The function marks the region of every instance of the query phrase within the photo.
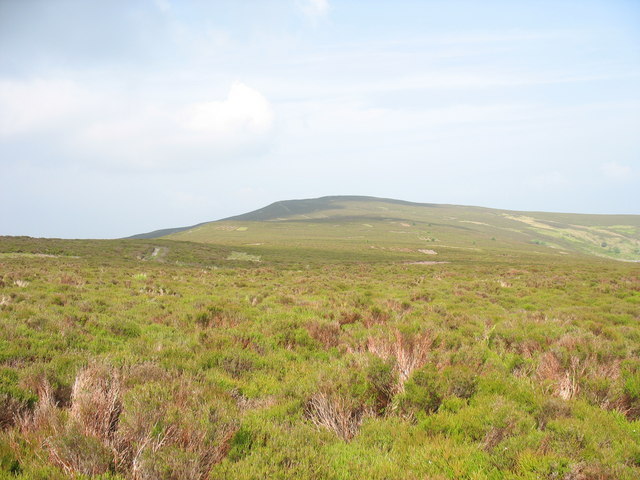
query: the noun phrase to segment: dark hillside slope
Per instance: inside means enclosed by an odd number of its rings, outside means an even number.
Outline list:
[[[257,210],[243,214],[226,218],[221,221],[233,220],[238,221],[266,221],[280,219],[284,220],[295,215],[306,215],[327,210],[348,208],[342,203],[357,202],[382,203],[396,205],[428,207],[439,207],[435,204],[417,203],[399,200],[365,196],[328,196],[315,199],[303,199],[297,200],[279,201]]]

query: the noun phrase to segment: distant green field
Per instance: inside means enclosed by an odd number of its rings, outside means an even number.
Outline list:
[[[326,209],[326,201],[279,205],[251,216],[206,224],[162,238],[123,240],[67,240],[0,237],[0,478],[14,479],[352,479],[640,479],[640,268],[627,248],[609,252],[609,245],[637,244],[637,218],[503,212],[467,207],[414,205],[360,199]],[[283,207],[294,215],[283,218]]]

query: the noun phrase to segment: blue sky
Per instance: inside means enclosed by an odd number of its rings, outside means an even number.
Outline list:
[[[371,195],[415,201],[475,205],[510,209],[602,213],[640,213],[640,3],[633,1],[350,1],[328,0],[194,1],[150,0],[118,1],[8,0],[0,2],[0,167],[2,173],[0,234],[67,237],[112,238],[165,227],[182,226],[242,213],[278,200],[338,194]]]

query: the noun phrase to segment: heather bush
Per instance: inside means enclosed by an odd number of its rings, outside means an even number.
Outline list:
[[[432,365],[427,365],[413,372],[413,373],[405,385],[405,391],[400,400],[400,406],[402,411],[409,413],[415,412],[430,413],[437,411],[441,404],[446,390],[444,383],[437,369]]]

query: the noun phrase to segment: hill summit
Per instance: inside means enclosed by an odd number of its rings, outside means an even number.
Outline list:
[[[456,205],[410,202],[401,200],[362,196],[327,196],[319,198],[279,201],[251,212],[189,227],[171,228],[134,236],[147,239],[164,237],[175,240],[268,248],[285,247],[320,249],[363,249],[390,248],[419,250],[434,247],[483,250],[492,249],[515,250],[563,255],[570,254],[585,254],[629,261],[640,261],[640,215],[604,215],[515,211]]]

